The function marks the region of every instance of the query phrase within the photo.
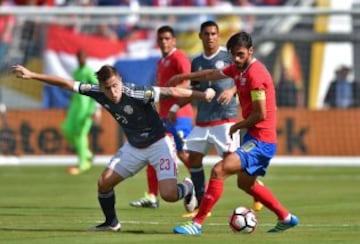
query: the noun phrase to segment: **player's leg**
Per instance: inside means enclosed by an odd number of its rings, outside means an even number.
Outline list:
[[[202,161],[206,153],[208,152],[210,145],[208,141],[208,136],[209,132],[207,127],[201,127],[195,126],[187,137],[184,142],[184,150],[189,151],[189,169],[192,181],[193,181],[198,202],[199,204],[204,193],[205,191],[205,174]]]
[[[76,94],[72,94],[68,109],[67,108],[66,116],[64,121],[61,125],[61,128],[63,132],[65,139],[69,142],[72,147],[76,147],[74,140],[76,138],[77,134],[77,129],[80,125],[78,124],[81,113],[82,115],[81,106],[79,108],[78,96],[80,95]]]
[[[149,165],[148,164],[146,171],[148,189],[147,193],[146,191],[143,197],[137,200],[130,202],[130,206],[136,207],[153,208],[158,208],[159,206],[158,191],[158,181],[157,177],[156,172],[153,166]]]
[[[71,125],[76,121],[72,115],[68,113],[67,114],[65,120],[61,125],[60,127],[66,140],[67,140],[72,147],[75,147],[74,143],[75,145],[74,139],[76,134],[73,126]]]
[[[79,129],[78,139],[76,140],[77,148],[78,162],[78,166],[81,172],[84,172],[90,169],[93,163],[89,160],[92,158],[92,152],[90,151],[89,144],[88,134],[89,134],[92,124],[92,117],[88,117],[84,119],[84,120],[81,127]]]
[[[277,215],[279,222],[274,228],[269,231],[274,232],[279,232],[295,226],[298,224],[297,218],[288,211],[279,201],[271,191],[270,189],[263,185],[258,183],[255,179],[259,176],[264,176],[267,168],[271,159],[274,155],[276,150],[276,144],[265,143],[255,139],[247,135],[243,144],[237,152],[241,160],[242,170],[238,175],[238,187],[240,188],[252,196]]]
[[[269,188],[263,185],[259,184],[255,177],[249,176],[246,172],[242,171],[238,178],[238,186],[242,189],[249,194],[253,196],[270,210],[276,214],[279,221],[276,226],[268,232],[280,232],[292,227],[294,227],[298,224],[298,220],[296,216],[292,215],[279,201]]]
[[[145,192],[144,197],[141,198],[137,200],[130,202],[130,206],[137,207],[154,208],[158,208],[159,206],[158,193],[158,180],[156,171],[154,167],[150,164],[147,166],[146,173],[148,190],[149,191]]]
[[[74,151],[75,151],[76,155],[78,150],[77,146],[77,142],[76,140],[78,136],[77,133],[76,128],[78,127],[74,126],[77,124],[77,116],[71,112],[71,107],[70,107],[67,113],[65,120],[61,125],[60,127],[63,133],[64,137],[68,142]],[[66,172],[71,175],[78,175],[80,172],[78,165],[74,166],[72,166],[66,169]]]
[[[196,200],[194,192],[194,188],[192,182],[190,178],[186,178],[183,182],[177,184],[177,176],[178,174],[176,164],[176,153],[173,141],[170,137],[166,136],[164,138],[158,141],[152,145],[149,149],[149,156],[148,160],[152,166],[156,169],[159,185],[159,189],[160,195],[164,200],[170,202],[174,202],[184,198],[185,207],[188,207],[194,209],[196,205]]]
[[[202,162],[204,155],[204,154],[196,152],[190,151],[189,152],[189,169],[191,177],[191,179],[194,185],[195,194],[197,201],[197,205],[193,211],[187,211],[187,212],[180,215],[184,218],[191,218],[195,216],[197,214],[199,205],[204,194],[205,190],[205,173],[203,167]],[[210,217],[211,213],[209,213]]]
[[[223,193],[224,187],[224,182],[226,178],[232,175],[237,173],[240,169],[241,164],[238,155],[235,153],[231,153],[223,159],[216,164],[212,167],[211,175],[207,189],[205,194],[200,204],[199,210],[197,214],[193,219],[192,222],[188,222],[183,225],[177,226],[173,229],[174,233],[188,235],[201,235],[202,231],[201,227],[206,218],[218,200],[219,200]]]
[[[93,156],[89,148],[89,142],[88,135],[92,125],[92,121],[91,117],[87,116],[83,117],[82,118],[80,113],[79,115],[72,115],[71,118],[67,120],[63,127],[64,134],[66,134],[74,149],[77,155],[77,166],[68,168],[67,172],[72,175],[77,175],[86,171],[90,169],[92,165],[92,161],[91,160]]]
[[[188,167],[188,153],[183,150],[183,141],[184,137],[188,134],[191,129],[192,125],[192,120],[187,118],[185,119],[181,119],[178,121],[176,126],[172,125],[165,120],[164,121],[167,131],[171,133],[175,142],[178,158],[183,162],[186,167]],[[159,207],[158,192],[158,181],[155,169],[150,165],[147,168],[147,182],[148,190],[143,197],[137,200],[130,202],[130,206],[136,207],[157,208]]]
[[[117,152],[111,159],[107,167],[103,172],[101,176],[98,181],[98,200],[105,218],[105,222],[101,224],[90,229],[91,230],[113,230],[118,231],[121,227],[116,215],[115,208],[115,193],[114,188],[117,184],[131,176],[133,176],[147,164],[147,153],[143,150],[135,148],[126,142]]]
[[[199,204],[205,192],[205,174],[202,162],[203,160],[204,154],[199,152],[193,151],[189,151],[189,163],[190,167],[189,169],[192,181],[193,181],[195,189],[196,195],[196,197],[198,201]]]
[[[89,228],[89,230],[94,231],[106,231],[104,230],[120,231],[121,225],[117,217],[115,209],[115,194],[114,187],[124,179],[124,178],[112,169],[108,168],[103,171],[101,176],[98,181],[98,200],[102,211],[105,217],[105,221],[102,224]]]
[[[148,193],[151,195],[156,196],[154,197],[158,196],[158,181],[156,173],[156,171],[153,166],[149,165],[148,165],[146,170],[147,175]]]
[[[253,210],[255,211],[259,211],[263,209],[263,204],[254,197],[253,198]],[[265,185],[264,184],[261,180],[257,179],[256,178],[256,182],[261,185]]]

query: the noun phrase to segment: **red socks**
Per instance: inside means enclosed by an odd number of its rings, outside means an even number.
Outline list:
[[[194,218],[193,221],[201,225],[204,221],[208,214],[212,209],[213,207],[220,198],[222,195],[224,187],[224,182],[223,180],[215,179],[210,179],[207,189],[204,196],[203,197],[197,214]]]
[[[157,196],[158,194],[158,182],[156,172],[153,166],[149,165],[147,167],[147,177],[148,193]]]
[[[201,225],[204,221],[208,214],[222,195],[224,187],[224,183],[223,180],[215,179],[210,179],[207,190],[201,202],[198,213],[193,219],[193,221]],[[262,185],[255,181],[253,188],[250,193],[254,198],[258,200],[265,205],[265,206],[276,214],[279,220],[283,220],[290,214],[282,205],[268,188]]]
[[[251,195],[256,199],[266,206],[267,208],[276,214],[279,220],[284,220],[289,214],[289,213],[282,205],[268,188],[260,184],[259,184],[256,180],[252,189],[249,193]]]

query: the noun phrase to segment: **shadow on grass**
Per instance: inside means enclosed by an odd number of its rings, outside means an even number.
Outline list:
[[[85,229],[74,229],[54,228],[42,228],[44,229],[37,228],[39,229],[31,228],[12,228],[0,227],[0,232],[2,231],[21,232],[31,232],[36,233],[36,232],[40,233],[44,232],[48,232],[69,233],[91,233],[98,234],[105,233],[110,234],[108,233],[119,234],[138,234],[153,235],[164,234],[169,235],[167,234],[172,234],[172,232],[164,231],[163,232],[159,231],[154,231],[134,230],[122,230],[118,232],[113,231],[109,230],[103,231],[92,231]]]

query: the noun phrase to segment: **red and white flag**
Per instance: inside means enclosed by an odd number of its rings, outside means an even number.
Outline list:
[[[94,36],[76,32],[68,28],[54,25],[50,27],[49,26],[46,46],[44,56],[44,73],[51,74],[67,78],[71,78],[73,72],[78,66],[76,54],[81,48],[87,52],[87,64],[96,72],[101,66],[106,64],[113,65],[118,57],[123,55],[123,54],[126,49],[126,43],[119,41],[112,41],[103,37]]]

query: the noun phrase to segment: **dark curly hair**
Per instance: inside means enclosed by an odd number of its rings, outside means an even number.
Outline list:
[[[247,48],[248,49],[253,46],[252,42],[252,38],[251,35],[246,32],[242,31],[231,36],[226,45],[228,51],[231,52],[232,48],[236,46],[243,46]]]

